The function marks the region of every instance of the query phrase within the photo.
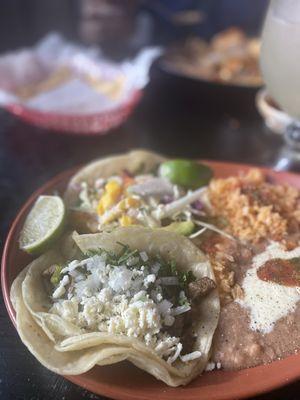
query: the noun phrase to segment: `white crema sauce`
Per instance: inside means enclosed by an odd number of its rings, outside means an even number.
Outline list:
[[[249,309],[250,323],[250,329],[263,333],[267,333],[271,332],[276,322],[281,318],[286,316],[291,312],[295,311],[298,301],[300,301],[300,287],[289,287],[271,282],[261,280],[257,275],[257,270],[269,260],[274,259],[291,259],[296,257],[300,257],[300,247],[290,251],[285,251],[278,242],[272,242],[264,252],[255,256],[252,262],[252,266],[247,272],[242,285],[244,292],[244,298],[236,300],[241,306]]]

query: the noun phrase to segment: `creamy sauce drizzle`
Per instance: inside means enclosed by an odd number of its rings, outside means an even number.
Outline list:
[[[255,331],[259,331],[263,333],[267,333],[271,332],[276,322],[281,318],[286,316],[291,312],[295,311],[297,303],[300,299],[300,287],[288,287],[274,282],[261,280],[257,274],[257,270],[268,261],[274,259],[290,259],[300,257],[300,247],[290,251],[285,251],[277,242],[272,242],[263,253],[259,254],[253,258],[252,266],[247,272],[242,285],[244,292],[244,298],[236,300],[240,305],[249,309],[250,313],[250,328]]]

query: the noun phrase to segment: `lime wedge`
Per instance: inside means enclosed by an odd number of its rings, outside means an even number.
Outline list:
[[[59,236],[62,232],[65,218],[65,206],[62,199],[58,196],[49,196],[43,195],[38,197],[33,207],[27,217],[20,235],[20,248],[29,254],[36,255],[45,251]]]
[[[176,159],[163,162],[160,166],[159,171],[160,176],[167,179],[173,183],[184,187],[188,189],[194,189],[199,188],[208,184],[213,175],[213,172],[211,168],[203,164],[201,164],[191,160],[181,159]]]

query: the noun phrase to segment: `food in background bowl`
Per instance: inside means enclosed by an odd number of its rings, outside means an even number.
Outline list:
[[[27,101],[39,95],[56,90],[71,82],[73,80],[78,80],[97,92],[112,99],[117,100],[121,93],[124,85],[125,77],[121,75],[113,77],[112,79],[104,79],[100,77],[95,77],[87,72],[77,72],[77,75],[69,66],[63,66],[48,74],[41,79],[31,84],[20,86],[15,89],[14,93],[20,100]]]
[[[162,61],[165,66],[181,74],[200,79],[218,83],[245,86],[261,86],[262,80],[258,64],[260,49],[260,40],[257,38],[250,38],[246,36],[244,32],[237,28],[231,28],[215,35],[208,43],[197,37],[190,37],[182,44],[176,45],[168,50]]]

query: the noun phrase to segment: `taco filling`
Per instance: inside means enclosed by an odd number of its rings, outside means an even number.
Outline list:
[[[105,179],[100,179],[95,182],[95,187],[90,189],[85,182],[81,182],[81,190],[79,194],[79,209],[96,213],[98,217],[98,229],[107,226],[113,227],[118,226],[142,225],[154,228],[168,225],[172,222],[177,221],[191,221],[191,232],[193,228],[192,218],[199,212],[196,207],[190,206],[203,194],[203,189],[196,191],[188,191],[181,187],[173,184],[166,179],[149,174],[145,175],[129,176],[125,169],[121,175],[115,176]]]
[[[175,261],[167,261],[160,257],[151,257],[144,251],[140,252],[136,249],[131,249],[126,245],[120,243],[120,252],[111,252],[101,249],[87,252],[81,260],[74,260],[64,265],[54,265],[44,272],[44,276],[50,289],[50,294],[53,304],[49,312],[57,315],[81,328],[82,333],[99,331],[113,334],[124,335],[140,339],[158,355],[171,365],[179,358],[184,363],[201,357],[201,351],[193,351],[197,334],[193,326],[193,314],[197,313],[197,309],[201,299],[213,290],[216,286],[214,281],[207,277],[197,279],[191,271],[185,272],[177,270]]]
[[[204,211],[207,200],[205,195],[208,182],[212,176],[212,170],[208,167],[190,160],[165,160],[158,156],[148,152],[136,151],[123,156],[116,156],[112,160],[106,159],[97,161],[81,170],[71,181],[66,194],[67,203],[71,211],[72,218],[77,229],[81,224],[83,232],[89,231],[94,232],[112,229],[118,226],[125,226],[139,225],[152,228],[165,228],[189,236],[203,229],[200,219],[205,215]],[[128,169],[132,164],[131,160],[138,156],[140,157],[140,164]],[[73,201],[68,201],[71,196]]]

